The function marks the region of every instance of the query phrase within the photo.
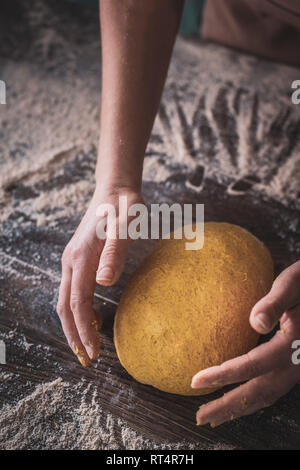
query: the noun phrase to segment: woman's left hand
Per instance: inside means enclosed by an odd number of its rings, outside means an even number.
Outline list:
[[[290,390],[300,379],[300,260],[283,271],[274,282],[270,292],[255,305],[250,314],[250,325],[261,334],[269,333],[280,319],[280,328],[271,340],[253,349],[249,353],[225,362],[221,365],[209,368],[198,373],[193,377],[191,387],[196,388],[220,388],[229,384],[245,382],[218,399],[201,406],[196,415],[197,425],[204,425],[208,423],[213,427],[242,416],[251,414],[263,408],[271,405]]]

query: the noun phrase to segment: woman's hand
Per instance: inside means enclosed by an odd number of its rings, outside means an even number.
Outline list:
[[[260,409],[271,405],[290,390],[300,378],[300,364],[292,360],[292,355],[300,357],[295,348],[300,348],[300,343],[293,343],[300,340],[300,260],[282,272],[274,282],[271,291],[255,305],[250,316],[250,323],[255,330],[262,334],[270,333],[280,319],[280,329],[270,341],[255,348],[247,354],[228,361],[218,366],[201,371],[192,378],[192,388],[222,387],[226,385],[241,382],[246,382],[218,399],[200,407],[196,415],[197,425],[203,425],[209,423],[213,427],[235,418],[253,413]]]
[[[111,204],[116,210],[117,218],[115,223],[119,224],[119,196],[126,196],[128,207],[133,204],[143,202],[140,193],[128,188],[107,189],[97,188],[92,199],[89,207],[75,233],[65,249],[62,258],[62,274],[57,309],[65,335],[71,348],[83,366],[87,366],[94,359],[98,356],[100,349],[100,337],[98,331],[101,326],[101,320],[98,314],[93,310],[93,297],[96,278],[99,285],[110,286],[117,281],[123,269],[130,239],[108,238],[104,240],[98,238],[96,231],[98,224],[104,218],[95,215],[100,204]],[[107,226],[108,233],[111,227]]]

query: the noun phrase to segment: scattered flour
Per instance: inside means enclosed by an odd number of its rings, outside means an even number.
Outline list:
[[[59,378],[54,381],[37,386],[34,392],[22,399],[15,405],[4,405],[0,411],[0,450],[31,449],[70,449],[93,450],[104,449],[108,450],[117,449],[137,450],[144,449],[203,449],[201,445],[189,443],[159,443],[145,438],[131,429],[123,420],[114,418],[111,414],[104,413],[96,389],[84,382],[80,382],[76,385],[72,385]],[[231,449],[231,447],[217,444],[209,448],[216,449]],[[0,374],[1,380],[5,380],[6,374]],[[89,394],[92,394],[91,400],[87,401]]]
[[[292,201],[299,206],[300,152],[300,108],[291,103],[290,84],[300,74],[296,68],[272,64],[233,52],[219,46],[191,43],[179,38],[176,45],[162,101],[146,154],[143,176],[144,181],[165,182],[175,174],[189,175],[199,165],[203,166],[205,178],[211,178],[225,184],[231,192],[232,182],[253,175],[258,180],[252,185],[256,193],[264,194],[287,205]],[[0,222],[4,222],[16,212],[26,215],[39,226],[54,225],[63,218],[83,213],[94,189],[94,170],[97,151],[100,98],[100,61],[99,56],[100,42],[95,38],[90,60],[94,58],[95,68],[84,74],[75,71],[81,58],[72,50],[73,68],[66,72],[68,80],[48,72],[46,58],[43,64],[5,62],[1,78],[10,84],[5,112],[0,114],[0,128],[6,129],[0,146]],[[19,185],[31,193],[26,196],[14,193],[13,188]],[[49,35],[43,41],[54,41],[54,36]],[[186,177],[187,187],[193,188]]]

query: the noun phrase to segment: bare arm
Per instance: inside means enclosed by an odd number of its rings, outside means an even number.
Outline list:
[[[144,154],[160,99],[181,14],[183,0],[100,0],[103,65],[100,139],[96,175],[96,188],[88,209],[79,226],[64,251],[62,259],[62,275],[57,310],[69,344],[81,363],[84,367],[100,353],[100,338],[98,333],[99,321],[93,307],[93,297],[96,276],[98,284],[111,285],[117,281],[123,269],[129,241],[108,239],[100,241],[96,235],[97,218],[95,209],[102,203],[108,203],[116,206],[120,195],[126,195],[130,205],[140,201],[141,178]]]
[[[99,159],[97,167],[97,182],[101,182],[101,176],[106,175],[108,186],[117,185],[129,186],[139,189],[141,182],[142,166],[144,154],[160,99],[167,72],[173,46],[180,20],[183,0],[149,0],[145,1],[133,0],[100,0],[100,10],[103,59],[102,97]]]

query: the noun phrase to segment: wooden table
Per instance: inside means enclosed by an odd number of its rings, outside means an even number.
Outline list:
[[[215,428],[195,426],[195,412],[198,406],[221,394],[217,392],[208,397],[184,397],[167,394],[138,383],[127,374],[118,361],[113,343],[112,328],[116,306],[129,275],[151,248],[153,241],[138,241],[131,246],[125,271],[117,285],[111,288],[96,288],[97,294],[108,299],[96,298],[95,307],[104,316],[101,357],[95,368],[83,369],[66,345],[55,310],[55,304],[60,270],[59,257],[67,240],[61,230],[49,230],[34,228],[27,232],[17,230],[8,246],[4,236],[1,241],[1,300],[0,333],[8,332],[17,327],[29,343],[48,345],[51,351],[46,360],[32,354],[30,348],[27,354],[13,342],[7,344],[8,363],[2,369],[18,374],[15,381],[1,384],[0,403],[6,403],[24,394],[24,384],[30,383],[32,387],[42,382],[54,380],[57,376],[58,363],[61,377],[70,383],[77,382],[83,377],[99,383],[99,392],[103,408],[118,417],[122,417],[135,430],[152,439],[174,442],[178,441],[199,442],[208,446],[219,442],[243,449],[298,448],[300,444],[300,409],[299,405],[300,391],[299,385],[274,406],[256,414]],[[205,220],[225,221],[240,224],[250,230],[268,245],[275,259],[277,272],[297,258],[297,254],[289,250],[289,246],[295,246],[296,233],[285,230],[287,218],[292,219],[297,216],[296,212],[269,201],[257,200],[254,206],[251,195],[229,196],[224,187],[208,180],[200,198],[205,205]],[[143,191],[147,202],[169,202],[173,201],[191,203],[199,202],[199,195],[185,189],[182,183],[169,186],[163,185],[145,184]],[[5,266],[8,264],[19,272],[19,277],[8,276]],[[135,399],[135,408],[133,414],[128,392],[133,388]],[[105,390],[101,386],[109,369],[112,380],[106,383]],[[119,395],[118,401],[111,400],[121,389],[123,393]],[[73,219],[67,227],[75,227],[78,221]],[[34,282],[35,274],[40,278],[37,286]],[[36,252],[40,254],[40,259],[33,259]]]

